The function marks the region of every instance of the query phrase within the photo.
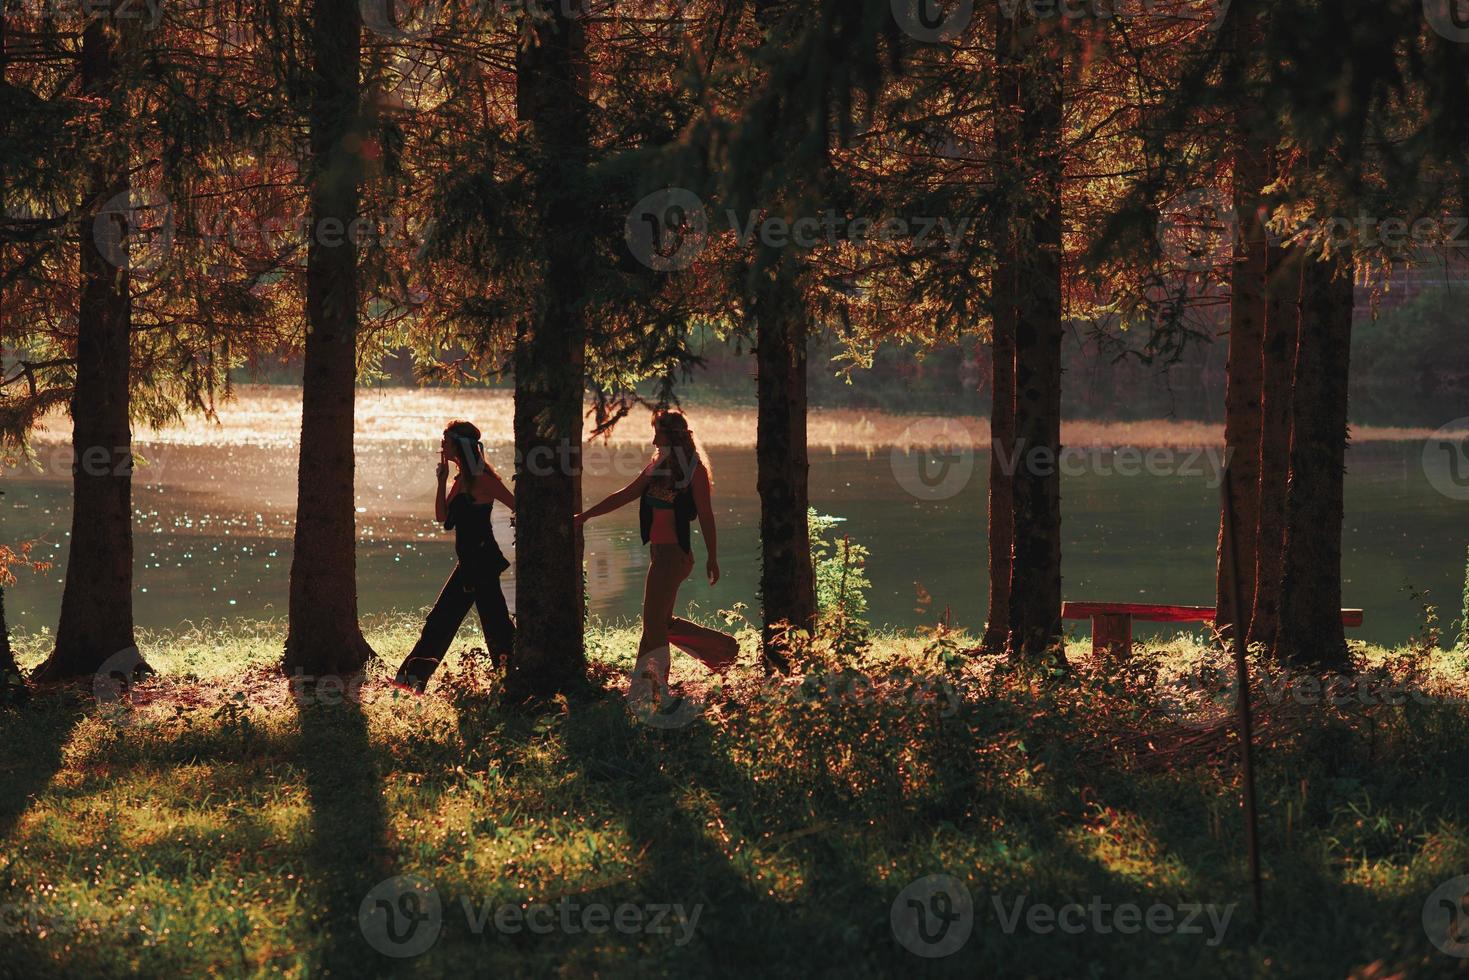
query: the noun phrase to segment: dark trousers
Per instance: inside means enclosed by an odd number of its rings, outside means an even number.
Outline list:
[[[499,667],[508,657],[513,647],[514,629],[497,575],[483,575],[476,579],[457,563],[455,569],[441,591],[434,606],[428,615],[418,642],[400,667],[397,677],[399,683],[422,690],[446,654],[472,605],[476,608],[493,663]]]

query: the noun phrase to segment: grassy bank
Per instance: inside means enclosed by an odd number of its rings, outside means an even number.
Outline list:
[[[1421,917],[1435,887],[1469,871],[1469,787],[1461,773],[1469,738],[1462,655],[1367,650],[1368,671],[1341,698],[1315,697],[1265,678],[1259,777],[1267,902],[1262,923],[1249,910],[1236,765],[1212,687],[1178,683],[1206,653],[1188,642],[1142,650],[1127,668],[1094,669],[1078,646],[1070,679],[1011,673],[987,661],[959,658],[937,637],[878,637],[856,672],[833,650],[814,652],[807,684],[769,685],[746,661],[728,682],[710,688],[685,664],[675,673],[688,700],[657,716],[632,712],[622,697],[636,635],[616,628],[591,635],[595,678],[606,692],[530,718],[496,707],[497,679],[480,658],[455,654],[424,698],[402,698],[384,684],[381,664],[355,699],[321,687],[297,703],[270,670],[282,636],[272,624],[147,637],[142,647],[164,676],[135,692],[135,703],[97,702],[85,691],[43,693],[26,712],[0,712],[0,905],[4,975],[589,975],[1291,976],[1446,976],[1467,963],[1432,946]],[[923,958],[959,932],[894,933],[894,909],[956,910],[909,884],[937,873],[962,881],[972,900],[973,931],[951,957]],[[415,623],[377,623],[369,637],[385,661],[395,663],[412,642]],[[20,637],[21,659],[34,664],[47,638]]]

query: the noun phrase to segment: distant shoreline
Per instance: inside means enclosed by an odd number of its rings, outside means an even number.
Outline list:
[[[512,393],[509,389],[439,388],[362,388],[357,395],[358,443],[436,442],[440,425],[452,417],[468,417],[481,427],[487,445],[512,443]],[[830,452],[954,446],[961,448],[987,447],[990,439],[988,418],[966,415],[949,417],[889,413],[866,409],[812,407],[808,420],[808,448]],[[288,385],[241,385],[230,400],[218,405],[218,423],[195,417],[176,426],[136,429],[133,440],[139,445],[261,445],[281,447],[295,445],[299,434],[299,387]],[[1063,420],[1062,444],[1069,447],[1210,448],[1223,444],[1223,423],[1159,419],[1146,421]],[[704,405],[691,398],[684,403],[697,439],[710,448],[754,448],[756,439],[754,408]],[[1351,429],[1352,444],[1422,441],[1435,435],[1435,430],[1424,427],[1361,426]],[[649,431],[636,410],[607,437],[611,446],[646,445]],[[48,414],[31,438],[37,444],[65,443],[70,434],[64,413]]]

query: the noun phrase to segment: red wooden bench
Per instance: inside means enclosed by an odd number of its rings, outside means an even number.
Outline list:
[[[1110,648],[1114,656],[1129,656],[1132,648],[1132,623],[1134,619],[1152,622],[1214,622],[1215,607],[1128,603],[1086,602],[1063,602],[1062,617],[1069,620],[1090,619],[1092,623],[1093,654],[1098,657]],[[1342,609],[1343,626],[1360,627],[1365,616],[1362,609]]]

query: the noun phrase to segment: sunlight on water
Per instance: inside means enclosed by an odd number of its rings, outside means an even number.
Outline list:
[[[221,409],[218,422],[200,420],[137,436],[139,464],[134,483],[137,619],[145,627],[227,616],[269,617],[285,615],[295,508],[300,389],[249,387]],[[947,608],[960,625],[979,626],[984,618],[987,425],[981,418],[920,419],[820,409],[812,413],[811,499],[819,511],[848,518],[842,529],[871,549],[872,619],[908,627],[941,619]],[[1166,457],[1181,471],[1119,476],[1114,450],[1080,455],[1081,469],[1063,476],[1064,589],[1068,597],[1205,604],[1212,601],[1218,501],[1216,428],[1198,422],[1068,423],[1064,440],[1071,446],[1211,447]],[[358,397],[357,500],[359,602],[363,613],[418,611],[432,602],[453,563],[452,541],[432,518],[440,428],[449,417],[469,417],[482,427],[490,463],[503,475],[513,472],[509,392],[368,390]],[[1344,601],[1369,610],[1359,637],[1399,643],[1418,627],[1418,613],[1405,588],[1428,589],[1450,619],[1462,584],[1464,538],[1459,504],[1432,490],[1419,462],[1423,433],[1407,430],[1357,430],[1349,456]],[[740,601],[758,610],[758,498],[754,489],[754,415],[745,409],[692,407],[689,417],[714,466],[724,579],[712,590],[702,578],[703,552],[680,598],[707,617]],[[29,630],[55,625],[70,521],[70,457],[63,422],[54,420],[35,445],[38,465],[5,468],[5,540],[37,539],[39,556],[55,563],[46,575],[24,575],[6,598],[13,625]],[[633,507],[591,524],[586,557],[593,613],[629,620],[638,614],[646,562]],[[627,482],[646,460],[648,428],[635,416],[587,453],[585,493],[589,503]],[[510,554],[514,535],[504,508],[494,508],[495,534]],[[508,571],[503,582],[513,607],[516,582]]]

